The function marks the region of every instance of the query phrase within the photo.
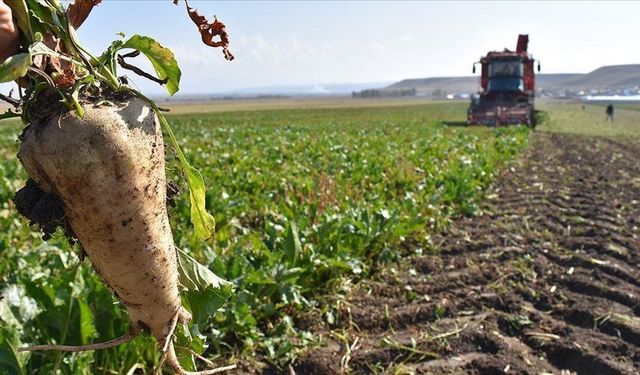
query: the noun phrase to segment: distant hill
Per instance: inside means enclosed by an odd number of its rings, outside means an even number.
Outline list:
[[[562,73],[558,74],[536,74],[536,85],[538,89],[548,89],[557,87],[563,85],[563,82],[570,80],[579,78],[585,74],[567,73]]]
[[[560,89],[576,91],[593,89],[598,90],[619,90],[628,89],[636,87],[640,87],[640,64],[634,64],[632,65],[623,65],[605,66],[597,69],[587,74],[576,75],[567,79],[556,82],[550,85],[549,89]]]
[[[450,93],[471,93],[477,91],[477,87],[479,86],[479,77],[434,77],[430,78],[408,79],[397,82],[384,88],[384,90],[397,90],[414,88],[419,93],[430,95],[438,91]]]
[[[556,91],[607,90],[622,90],[640,87],[640,64],[620,65],[602,67],[587,74],[536,74],[536,84],[538,89]],[[408,79],[397,82],[383,88],[380,90],[395,90],[415,88],[418,94],[430,96],[446,93],[456,94],[475,93],[479,87],[479,76],[465,76],[463,77],[439,77],[412,79]]]

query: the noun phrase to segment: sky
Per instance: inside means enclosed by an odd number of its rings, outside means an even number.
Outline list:
[[[514,49],[519,32],[530,34],[529,50],[541,63],[543,73],[586,73],[604,65],[640,63],[639,21],[640,2],[547,2],[359,1],[190,1],[190,5],[208,17],[215,15],[226,24],[236,59],[231,62],[224,60],[221,50],[205,46],[200,40],[196,27],[187,16],[182,0],[179,6],[174,6],[171,0],[103,0],[78,32],[81,42],[96,54],[101,53],[120,32],[151,36],[174,51],[183,73],[180,94],[218,93],[253,87],[331,83],[390,82],[408,78],[471,75],[472,63],[489,50]],[[139,88],[151,94],[158,94],[162,88],[143,79],[133,78]]]

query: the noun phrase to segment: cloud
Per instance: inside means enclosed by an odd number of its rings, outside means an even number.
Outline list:
[[[253,34],[255,35],[241,37],[236,44],[236,55],[239,57],[245,57],[244,61],[251,63],[256,63],[272,65],[295,65],[312,62],[322,58],[329,58],[334,45],[324,43],[318,45],[304,41],[296,35],[290,35],[289,37],[276,40],[267,40],[260,34]]]
[[[406,65],[406,56],[416,52],[409,44],[398,43],[395,37],[385,41],[373,40],[368,37],[364,40],[356,40],[346,39],[340,43],[329,41],[324,38],[309,38],[297,33],[275,37],[265,33],[239,35],[232,43],[231,48],[236,58],[232,63],[221,58],[219,49],[206,48],[196,44],[178,44],[171,47],[180,63],[183,73],[183,84],[184,92],[220,92],[241,87],[253,87],[277,85],[290,85],[303,83],[346,82],[356,82],[370,80],[393,80],[399,73],[385,67]],[[313,89],[317,93],[327,93],[327,87],[318,86]]]
[[[200,67],[211,67],[215,65],[219,66],[225,61],[218,57],[222,56],[221,50],[217,48],[215,49],[201,46],[201,45],[194,46],[188,45],[170,46],[170,48],[174,53],[175,57],[179,64],[184,65],[188,65]]]
[[[377,54],[383,53],[386,51],[386,47],[384,45],[377,43],[370,43],[364,47],[365,51]]]

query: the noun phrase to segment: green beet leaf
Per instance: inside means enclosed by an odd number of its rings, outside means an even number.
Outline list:
[[[197,237],[201,240],[205,240],[209,238],[213,235],[215,228],[215,220],[213,216],[206,211],[206,188],[202,174],[195,168],[190,165],[180,148],[177,140],[168,122],[154,103],[145,98],[147,102],[151,104],[165,131],[169,137],[169,141],[176,151],[176,152],[186,176],[189,187],[190,201],[190,211],[191,221],[194,226],[194,230]]]
[[[81,298],[76,298],[79,308],[79,328],[81,340],[83,345],[89,344],[97,334],[96,328],[94,324],[94,316],[88,304]]]
[[[221,278],[180,249],[178,249],[179,277],[180,284],[186,289],[181,294],[183,304],[189,309],[193,316],[193,324],[202,324],[218,310],[233,293],[233,284]]]
[[[296,223],[290,220],[284,244],[284,252],[285,258],[289,264],[294,266],[302,250],[302,248]]]
[[[162,46],[152,38],[138,35],[134,35],[128,40],[122,44],[121,49],[130,48],[138,50],[148,58],[152,64],[160,80],[167,79],[166,88],[170,95],[174,95],[179,89],[179,85],[181,74],[178,64],[171,50]]]
[[[0,82],[4,83],[13,81],[17,79],[26,75],[28,67],[32,64],[32,58],[30,53],[22,53],[15,55],[8,58],[0,65]]]
[[[60,36],[64,26],[62,20],[58,16],[56,12],[56,8],[51,4],[45,1],[41,0],[27,0],[27,6],[32,15],[36,21],[49,27],[56,31]]]

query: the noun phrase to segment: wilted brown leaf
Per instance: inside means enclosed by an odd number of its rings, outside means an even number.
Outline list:
[[[185,0],[186,8],[189,15],[192,20],[198,27],[203,42],[207,45],[213,47],[222,47],[225,58],[230,61],[234,59],[234,57],[229,50],[229,40],[225,25],[214,16],[214,22],[209,24],[209,21],[195,9],[191,8],[188,3],[188,0]],[[213,41],[217,35],[221,39],[218,41]],[[174,0],[175,4],[178,0]]]
[[[67,88],[74,85],[77,78],[75,73],[73,64],[69,61],[63,60],[54,56],[48,56],[46,60],[47,65],[43,67],[38,67],[42,70],[50,74],[58,87]],[[47,46],[57,52],[63,52],[62,44],[59,38],[49,35],[46,36],[44,41]]]
[[[68,19],[72,26],[76,29],[84,22],[89,15],[94,6],[98,5],[103,0],[75,0],[73,4],[70,5],[67,11]]]
[[[77,76],[73,63],[55,56],[41,54],[34,56],[32,61],[32,65],[35,69],[43,74],[49,75],[57,87],[66,88],[73,86],[75,84]],[[45,34],[42,42],[49,48],[55,52],[64,54],[65,52],[60,39],[52,34]]]
[[[56,59],[51,59],[51,64],[57,71],[51,74],[53,80],[58,88],[69,88],[73,86],[76,82],[76,78],[77,78],[72,65],[65,61],[61,61]]]

